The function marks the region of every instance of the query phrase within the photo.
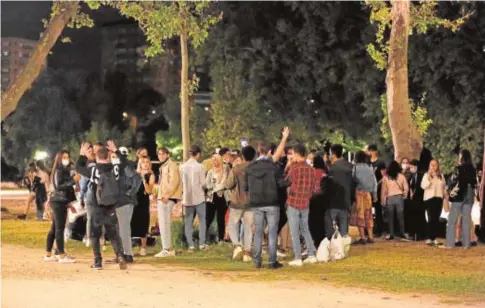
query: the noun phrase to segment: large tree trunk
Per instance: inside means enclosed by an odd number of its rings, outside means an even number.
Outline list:
[[[395,153],[395,160],[399,160],[405,157],[409,159],[418,159],[422,148],[422,139],[417,130],[412,120],[409,101],[408,84],[408,39],[410,20],[410,5],[409,1],[393,0],[391,12],[392,18],[392,24],[388,60],[388,65],[386,81],[387,89],[387,104],[389,121]]]
[[[60,9],[58,13],[52,17],[36,46],[27,63],[21,72],[11,84],[6,91],[2,93],[2,99],[1,108],[2,113],[1,117],[2,121],[14,111],[19,101],[25,92],[29,89],[44,67],[47,56],[70,19],[77,14],[78,2],[74,1],[75,2],[67,2],[60,4]]]
[[[485,199],[484,201],[485,195],[485,123],[484,125],[484,150],[482,160],[482,175],[481,182],[479,190],[479,196],[482,208],[483,207],[485,207]],[[484,233],[485,231],[485,226],[482,226],[481,231],[482,229]],[[485,236],[482,237],[485,239]]]
[[[189,157],[190,140],[189,119],[190,116],[189,111],[189,104],[188,81],[189,60],[188,55],[188,40],[186,31],[183,29],[180,35],[181,55],[182,59],[181,80],[181,91],[180,95],[181,103],[181,128],[182,132],[183,154],[183,160],[186,161]]]

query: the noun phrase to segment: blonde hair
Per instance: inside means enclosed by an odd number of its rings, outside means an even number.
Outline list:
[[[224,162],[222,156],[218,154],[214,154],[212,157],[212,159],[214,159],[218,161],[220,165],[220,167],[223,167]]]

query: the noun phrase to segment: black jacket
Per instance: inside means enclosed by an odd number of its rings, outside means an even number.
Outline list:
[[[53,177],[54,194],[51,198],[51,201],[55,202],[68,203],[76,200],[74,189],[75,180],[71,174],[71,168],[60,167],[55,170]]]
[[[281,169],[271,160],[269,159],[262,159],[254,162],[249,165],[246,171],[245,178],[245,182],[243,186],[244,191],[248,192],[248,203],[249,207],[278,206],[278,188],[284,186]]]
[[[452,197],[450,195],[450,202],[463,202],[467,196],[467,193],[474,190],[476,186],[477,182],[476,169],[471,165],[461,165],[456,168],[454,174],[450,178],[448,185],[448,190],[450,193],[457,184],[458,186],[458,192],[456,196]],[[473,196],[468,196],[472,200],[467,200],[473,202]]]
[[[328,179],[330,186],[328,189],[332,190],[331,195],[331,199],[332,199],[329,203],[328,207],[336,209],[350,209],[352,202],[353,177],[352,175],[353,165],[347,161],[343,159],[339,159],[330,167]]]

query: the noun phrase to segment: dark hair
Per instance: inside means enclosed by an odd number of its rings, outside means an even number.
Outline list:
[[[296,144],[293,148],[295,153],[303,157],[305,157],[307,153],[306,149],[304,145],[300,143]]]
[[[190,149],[190,154],[195,157],[196,156],[202,152],[201,148],[197,145],[192,145]]]
[[[218,154],[222,156],[223,156],[229,152],[230,152],[230,149],[226,147],[220,149]]]
[[[96,154],[97,158],[101,160],[107,160],[109,156],[109,152],[107,148],[103,146],[103,147],[100,148]]]
[[[136,152],[136,156],[137,156],[143,151],[147,151],[148,153],[148,149],[145,147],[142,147],[138,148]]]
[[[313,167],[316,169],[320,169],[326,171],[327,169],[325,163],[323,159],[320,155],[316,155],[313,160]]]
[[[387,173],[388,177],[394,180],[396,180],[399,174],[400,172],[401,174],[402,169],[400,165],[397,161],[394,160],[390,162],[387,167]]]
[[[354,159],[356,164],[359,163],[366,163],[367,161],[367,156],[364,151],[358,151],[355,155]]]
[[[419,162],[417,159],[414,159],[409,163],[413,166],[418,166]]]
[[[430,150],[426,148],[423,148],[421,152],[419,161],[418,166],[418,171],[422,173],[424,173],[428,171],[429,165],[431,161],[433,158],[432,154]]]
[[[162,153],[170,155],[171,154],[169,150],[167,149],[169,148],[163,147],[159,147],[157,150],[157,156],[158,154],[158,153],[162,152]]]
[[[277,148],[276,144],[272,143],[270,145],[270,149],[269,151],[271,155],[274,155]]]
[[[39,160],[35,163],[37,167],[37,168],[49,174],[49,170],[46,167],[43,161]]]
[[[62,168],[62,157],[64,154],[68,154],[70,157],[70,153],[66,150],[61,150],[56,154],[52,168],[51,175],[51,180],[50,178],[51,183],[55,183],[52,181],[54,181],[55,173],[58,168]]]
[[[284,151],[285,155],[287,155],[289,150],[293,148],[292,147],[287,145],[286,147],[285,145]]]
[[[377,152],[378,152],[378,148],[377,145],[373,144],[369,144],[371,145],[368,145],[368,151]]]
[[[473,166],[472,157],[470,151],[466,150],[463,150],[460,152],[461,156],[460,161],[460,165],[469,165]]]
[[[93,145],[97,146],[102,147],[105,145],[103,143],[99,142],[98,142]]]
[[[247,146],[242,149],[242,155],[244,160],[248,162],[253,161],[256,155],[256,150],[251,146]]]
[[[265,144],[264,142],[259,142],[258,145],[258,151],[260,155],[267,155],[268,153],[268,149]]]
[[[336,156],[336,157],[340,159],[341,158],[343,153],[343,149],[342,145],[338,144],[333,144],[331,147],[331,153]]]

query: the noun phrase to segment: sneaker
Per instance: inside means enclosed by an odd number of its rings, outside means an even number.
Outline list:
[[[477,247],[478,245],[477,241],[474,241],[470,243],[470,247]]]
[[[308,256],[308,251],[305,249],[302,254],[302,257],[304,257]]]
[[[252,261],[252,257],[249,255],[244,255],[243,258],[243,262],[250,262]]]
[[[255,263],[254,264],[255,268],[257,269],[261,269],[262,267],[262,263],[257,262]]]
[[[175,256],[175,251],[162,250],[162,251],[154,256],[154,257],[158,258],[171,257]]]
[[[290,266],[296,267],[300,267],[303,266],[303,261],[301,259],[297,259],[292,261],[291,261],[287,264]]]
[[[195,252],[195,247],[194,246],[190,246],[189,248],[188,246],[188,252]]]
[[[127,264],[131,264],[134,263],[134,259],[132,255],[125,255],[125,260]]]
[[[376,242],[372,239],[368,238],[366,241],[367,244],[373,244]]]
[[[100,262],[95,262],[90,268],[94,270],[102,270],[103,266],[102,268],[102,263]]]
[[[426,245],[431,246],[433,245],[433,242],[429,239],[426,240]]]
[[[200,245],[199,248],[199,250],[207,250],[208,249],[208,245]]]
[[[400,236],[402,241],[406,241],[407,242],[411,241],[411,240],[408,234],[405,233]]]
[[[44,256],[43,259],[44,262],[54,262],[58,261],[57,257],[54,255],[50,255],[52,256]]]
[[[455,247],[462,247],[463,246],[461,241],[459,241],[455,243]]]
[[[365,245],[366,243],[366,241],[362,238],[358,240],[353,242],[352,245]]]
[[[85,245],[87,246],[85,247],[89,247],[87,248],[91,247],[91,241],[89,237],[86,241]]]
[[[20,220],[26,220],[27,216],[26,214],[21,214],[16,217]]]
[[[394,236],[388,235],[388,237],[387,235],[385,239],[389,241],[390,240],[394,240]]]
[[[282,252],[284,251],[277,250],[277,257],[281,258],[285,258],[287,256],[286,253]]]
[[[433,241],[433,245],[436,246],[440,246],[441,245],[436,239]]]
[[[233,255],[232,256],[233,260],[237,259],[243,251],[244,250],[240,247],[242,246],[236,246],[233,251]]]
[[[268,269],[272,269],[274,270],[279,269],[283,267],[283,265],[277,261],[275,263],[271,263],[268,265]]]
[[[60,258],[58,259],[58,263],[62,264],[75,263],[75,259],[72,258],[66,255],[64,258]]]
[[[140,256],[146,256],[147,255],[146,250],[145,248],[141,248],[140,251]]]
[[[311,256],[307,258],[303,261],[303,263],[308,264],[314,264],[318,262],[317,258],[315,256]]]
[[[127,263],[123,258],[120,258],[119,266],[120,270],[126,270],[128,268]]]

